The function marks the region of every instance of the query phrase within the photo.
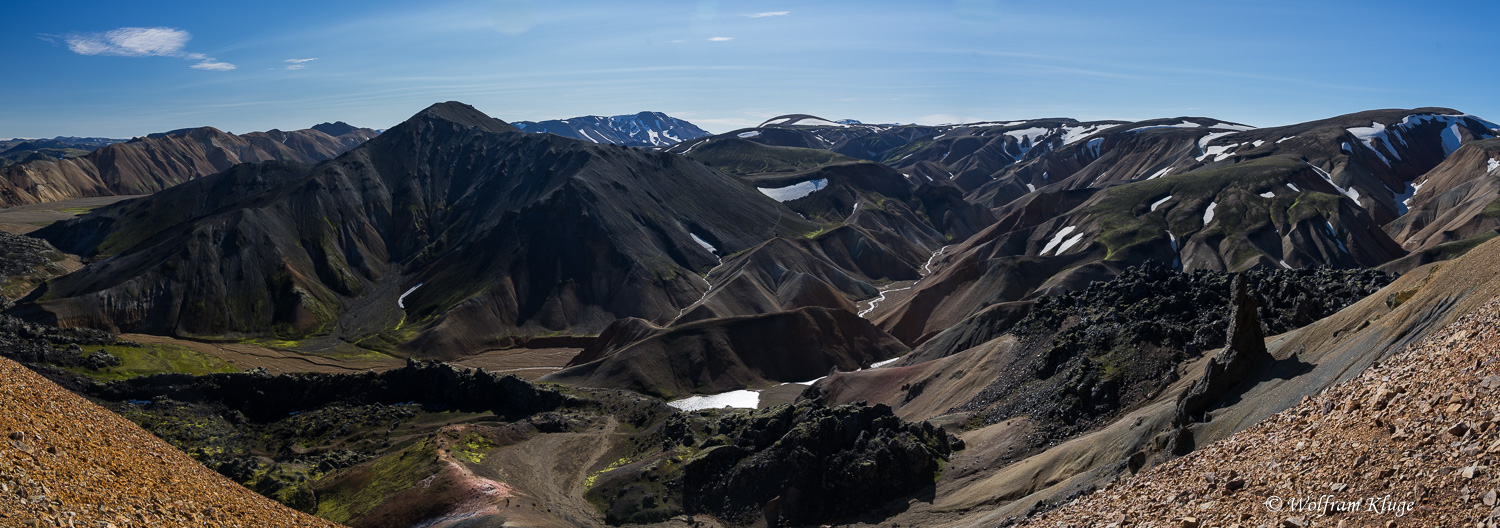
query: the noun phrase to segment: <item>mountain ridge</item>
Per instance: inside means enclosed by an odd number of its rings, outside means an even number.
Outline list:
[[[709,135],[709,133],[687,121],[669,116],[663,113],[643,111],[638,113],[613,116],[585,116],[536,122],[520,121],[513,124],[523,131],[531,133],[551,133],[556,135],[598,143],[608,143],[640,147],[668,147],[677,143]]]
[[[148,194],[199,177],[222,171],[242,162],[277,160],[304,163],[311,163],[331,158],[356,146],[376,135],[372,129],[357,129],[336,137],[311,129],[287,132],[276,130],[234,135],[209,126],[153,134],[107,145],[75,158],[33,161],[0,168],[0,207],[100,196]]]
[[[701,237],[725,252],[738,251],[779,229],[787,233],[814,229],[784,207],[730,177],[676,156],[535,134],[525,134],[464,104],[444,103],[429,108],[344,155],[313,168],[281,164],[247,165],[142,199],[96,210],[92,215],[41,230],[38,235],[78,253],[119,252],[38,294],[40,313],[81,324],[182,335],[263,334],[280,324],[284,335],[348,335],[351,342],[384,334],[374,341],[457,354],[514,332],[598,331],[619,316],[664,319],[701,294],[702,279],[692,275],[713,265],[714,257],[689,236]],[[163,281],[165,298],[122,310],[100,302],[133,280]],[[260,298],[268,308],[258,312],[245,302],[226,303],[230,313],[192,314],[181,307],[234,295]],[[168,261],[192,270],[225,254],[247,256],[221,261],[236,273],[196,278],[175,275]],[[705,196],[735,196],[730,207],[703,202]],[[140,230],[152,225],[175,226],[163,237]],[[608,281],[591,278],[596,268],[618,278]],[[404,330],[408,318],[422,323],[426,330]],[[167,311],[148,316],[148,305]],[[246,246],[258,249],[246,254],[232,248]]]

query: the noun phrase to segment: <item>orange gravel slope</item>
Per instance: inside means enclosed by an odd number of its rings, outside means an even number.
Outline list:
[[[1031,526],[1275,526],[1279,527],[1434,526],[1492,527],[1500,524],[1500,378],[1500,299],[1496,299],[1361,375],[1221,441],[1111,485],[1026,523]]]
[[[337,524],[288,509],[221,476],[132,423],[64,389],[8,359],[0,358],[0,527],[60,526],[95,527],[339,527]]]

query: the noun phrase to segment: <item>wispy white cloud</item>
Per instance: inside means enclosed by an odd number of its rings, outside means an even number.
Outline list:
[[[214,71],[226,71],[233,70],[237,68],[234,64],[210,59],[189,66],[194,69]]]
[[[733,37],[712,37],[707,39],[708,41],[715,42],[724,42],[733,40]]]
[[[235,65],[217,60],[200,53],[191,53],[183,51],[192,34],[180,29],[165,27],[123,27],[105,32],[68,34],[62,37],[69,50],[82,55],[96,56],[151,57],[156,56],[177,58],[199,62],[189,67],[202,70],[223,71],[236,69]],[[53,37],[47,34],[42,37]]]
[[[288,63],[285,69],[290,70],[301,70],[306,68],[308,62],[317,60],[317,58],[304,58],[302,59],[286,59],[284,62]]]
[[[764,12],[745,14],[741,16],[749,18],[761,18],[779,16],[785,16],[790,14],[790,11],[775,11],[771,12]]]
[[[182,50],[191,36],[188,32],[172,28],[160,27],[151,28],[125,27],[101,33],[73,34],[66,36],[65,40],[70,50],[83,55],[108,55],[138,57],[156,56],[184,57]]]

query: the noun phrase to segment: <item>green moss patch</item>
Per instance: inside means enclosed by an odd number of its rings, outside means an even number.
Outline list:
[[[87,347],[85,354],[101,350],[120,359],[119,365],[96,370],[76,367],[71,370],[92,378],[106,381],[125,379],[153,374],[176,373],[199,375],[205,374],[238,372],[240,369],[218,358],[201,353],[186,347],[168,344],[148,344],[140,346],[112,345],[97,347]]]
[[[355,468],[338,483],[322,492],[318,499],[316,515],[335,522],[346,524],[367,513],[393,495],[412,487],[435,472],[435,465],[438,459],[435,444],[431,438],[416,443],[401,451],[384,456],[367,465]]]

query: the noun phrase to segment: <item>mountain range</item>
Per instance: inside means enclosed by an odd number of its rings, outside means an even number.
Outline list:
[[[350,344],[438,352],[449,357],[475,352],[503,339],[553,333],[593,335],[621,316],[666,321],[707,289],[698,273],[714,266],[717,253],[736,253],[779,234],[811,233],[817,227],[738,180],[676,156],[613,145],[596,145],[550,135],[527,134],[462,104],[444,103],[430,108],[333,161],[313,167],[277,162],[241,165],[214,178],[195,180],[145,198],[105,207],[78,222],[54,225],[37,234],[62,249],[110,263],[50,284],[33,305],[59,324],[186,336],[275,336],[289,340],[320,336]],[[151,297],[137,297],[135,284],[151,283]]]
[[[123,139],[60,136],[48,139],[30,139],[16,138],[9,140],[0,140],[0,168],[29,161],[54,159],[64,159],[84,155],[97,148],[107,145],[127,141]]]
[[[6,312],[30,361],[65,385],[117,404],[238,480],[295,507],[355,526],[462,525],[463,519],[543,525],[687,523],[702,516],[727,525],[886,524],[954,526],[1016,523],[1124,477],[1226,439],[1367,370],[1477,310],[1500,290],[1489,265],[1500,248],[1500,125],[1446,107],[1374,110],[1268,129],[1203,117],[1091,122],[1054,118],[945,125],[877,125],[794,113],[714,136],[659,113],[508,124],[460,102],[435,104],[382,133],[327,123],[311,130],[231,136],[205,127],[105,146],[84,157],[5,168],[16,203],[111,194],[145,194],[36,230],[11,275],[73,255],[77,270],[50,272]],[[257,367],[271,357],[321,364],[381,364],[390,374],[317,378],[251,373],[143,377],[113,385],[96,382],[86,370],[110,369],[107,356],[61,351],[61,335],[110,355],[116,334],[139,335],[209,351]],[[326,457],[313,465],[284,450],[269,463],[304,477],[277,481],[253,448],[211,452],[169,417],[185,412],[242,434],[287,435],[303,411],[314,421],[368,412],[367,425],[297,441]],[[448,370],[418,359],[524,374],[540,386],[481,370]],[[503,395],[485,410],[449,398],[458,393]],[[277,402],[276,413],[256,414],[242,393]],[[159,393],[183,400],[176,406],[130,407]],[[317,394],[303,409],[274,394]],[[678,412],[724,404],[756,411]]]
[[[641,147],[666,147],[685,141],[709,135],[709,133],[686,121],[658,112],[641,112],[636,114],[605,117],[597,116],[587,116],[537,122],[519,121],[510,124],[523,131],[531,133],[545,133],[597,143],[605,143]]]
[[[149,194],[195,178],[223,171],[239,163],[274,160],[309,164],[331,158],[375,136],[376,132],[369,129],[355,129],[345,123],[319,125],[329,131],[342,133],[335,136],[315,128],[286,132],[275,130],[238,135],[230,134],[211,127],[183,129],[105,144],[82,154],[55,159],[46,157],[0,168],[0,205],[4,207],[100,196]]]

